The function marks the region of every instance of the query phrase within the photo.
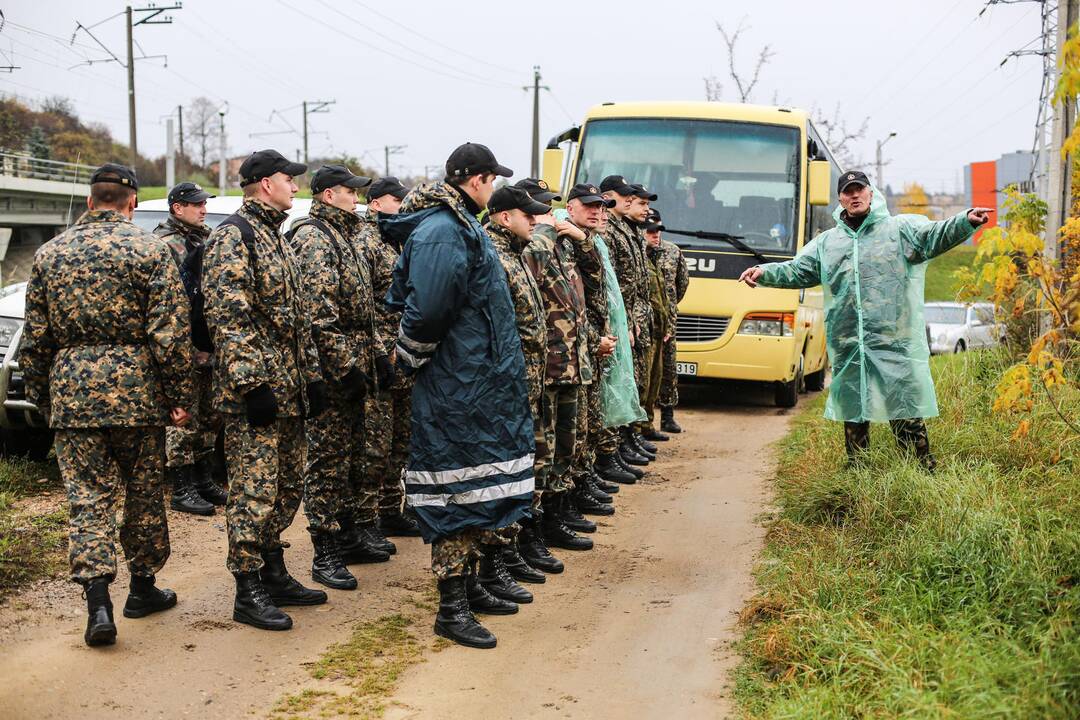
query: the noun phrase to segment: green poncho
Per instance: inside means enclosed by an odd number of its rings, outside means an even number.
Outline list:
[[[615,272],[611,263],[608,249],[603,239],[598,235],[594,235],[594,242],[603,262],[608,310],[609,332],[616,337],[616,349],[608,359],[601,383],[601,403],[605,427],[617,427],[634,422],[645,421],[647,417],[639,402],[639,395],[634,375],[632,348],[630,344],[626,313]]]
[[[805,288],[823,286],[827,345],[833,376],[825,414],[828,419],[853,422],[932,417],[938,414],[923,317],[925,262],[968,240],[975,231],[964,212],[944,221],[932,222],[919,214],[890,215],[882,194],[874,188],[870,212],[856,232],[842,221],[840,206],[832,213],[837,225],[814,238],[790,261],[762,265],[761,285],[784,288]]]

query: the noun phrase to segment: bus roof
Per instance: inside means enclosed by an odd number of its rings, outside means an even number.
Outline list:
[[[732,120],[804,127],[809,114],[804,110],[779,106],[769,106],[699,101],[654,101],[652,102],[631,102],[607,103],[593,106],[588,110],[585,120],[608,118],[644,117],[704,119],[715,120]]]

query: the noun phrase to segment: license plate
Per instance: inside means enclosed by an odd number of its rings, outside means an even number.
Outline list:
[[[678,375],[697,375],[697,363],[687,362],[676,362],[676,371]]]

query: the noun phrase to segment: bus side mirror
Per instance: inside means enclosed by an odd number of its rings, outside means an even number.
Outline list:
[[[545,149],[543,152],[541,177],[546,183],[552,192],[561,193],[561,187],[562,173],[565,157],[564,149]]]
[[[812,206],[826,206],[830,204],[831,167],[829,162],[825,160],[811,160],[808,165],[808,203]]]

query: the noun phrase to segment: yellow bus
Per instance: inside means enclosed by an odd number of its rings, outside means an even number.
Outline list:
[[[831,212],[836,203],[835,182],[841,170],[803,109],[706,102],[604,103],[589,110],[582,125],[553,137],[544,153],[544,178],[551,186],[565,188],[580,182],[598,184],[607,175],[618,174],[646,186],[660,198],[652,204],[662,213],[667,238],[681,246],[692,278],[686,295],[679,305],[677,370],[681,376],[762,382],[774,387],[776,405],[793,407],[804,389],[823,389],[827,365],[821,288],[804,291],[748,287],[736,281],[743,270],[759,263],[788,260],[819,232],[833,225]],[[563,144],[569,144],[571,160],[567,165]]]

